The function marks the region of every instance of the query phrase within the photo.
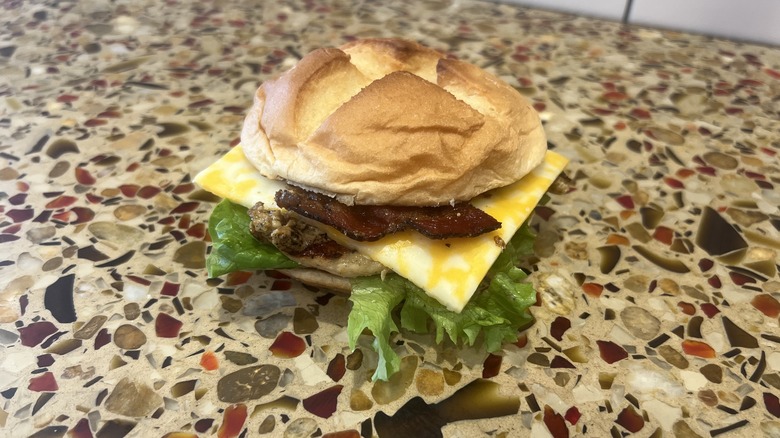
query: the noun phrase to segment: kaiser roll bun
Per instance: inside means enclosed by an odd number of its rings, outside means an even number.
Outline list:
[[[515,182],[541,162],[546,150],[546,139],[537,113],[522,95],[500,79],[471,64],[446,57],[442,54],[413,42],[396,39],[357,40],[338,48],[318,49],[305,56],[290,70],[260,85],[242,131],[241,142],[245,155],[265,176],[331,195],[348,204],[430,206],[469,200],[485,191]]]

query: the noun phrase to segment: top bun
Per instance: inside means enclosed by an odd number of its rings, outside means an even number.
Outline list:
[[[277,78],[266,82],[257,90],[252,107],[244,123],[241,140],[245,155],[265,176],[331,195],[348,204],[430,206],[469,200],[485,191],[514,183],[541,162],[546,150],[546,139],[538,115],[527,100],[513,88],[498,78],[471,64],[448,58],[441,53],[412,42],[398,39],[368,39],[355,41],[338,48],[318,49],[305,56],[294,67]]]

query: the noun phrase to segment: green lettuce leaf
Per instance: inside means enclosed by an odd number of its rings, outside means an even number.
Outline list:
[[[209,219],[208,228],[212,241],[212,249],[206,261],[207,268],[209,277],[214,278],[231,272],[243,270],[294,268],[300,265],[291,260],[270,243],[262,242],[253,237],[249,231],[250,218],[245,207],[223,199],[214,209]]]
[[[397,275],[386,276],[384,280],[378,275],[358,278],[352,281],[352,291],[349,299],[352,303],[352,308],[349,314],[347,328],[350,349],[354,350],[358,339],[365,329],[369,329],[374,337],[373,346],[379,357],[378,365],[372,379],[387,380],[394,373],[400,369],[400,358],[392,349],[390,343],[391,333],[399,331],[392,317],[393,309],[403,300],[406,295],[405,291],[408,281]]]
[[[353,304],[348,323],[350,347],[354,349],[357,339],[366,327],[370,330],[375,338],[374,346],[379,356],[379,364],[372,378],[384,380],[400,369],[400,359],[390,347],[390,338],[398,329],[392,317],[393,310],[402,302],[400,312],[400,324],[403,329],[418,333],[427,333],[432,327],[438,344],[446,337],[452,342],[473,345],[481,333],[488,352],[499,351],[503,343],[516,341],[520,328],[528,326],[533,320],[528,308],[536,302],[536,294],[531,284],[523,283],[527,276],[524,271],[516,266],[522,258],[532,254],[534,235],[525,223],[513,237],[489,271],[483,286],[459,314],[447,309],[417,286],[395,274],[386,275],[383,281],[379,276],[358,278],[352,281],[352,294],[350,298]]]
[[[533,247],[536,236],[529,226],[527,220],[516,232],[493,264],[488,272],[488,277],[499,272],[508,272],[513,268],[517,268],[521,261],[526,258],[533,255]]]

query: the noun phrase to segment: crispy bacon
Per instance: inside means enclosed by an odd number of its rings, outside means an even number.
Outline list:
[[[434,207],[378,206],[357,205],[349,206],[322,194],[295,188],[290,190],[280,190],[274,195],[277,205],[305,217],[330,226],[352,239],[360,241],[375,241],[387,235],[409,229],[413,229],[432,239],[441,239],[459,237],[472,237],[501,228],[501,223],[486,213],[467,203]]]

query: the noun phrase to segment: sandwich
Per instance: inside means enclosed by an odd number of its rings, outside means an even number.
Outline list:
[[[504,343],[516,341],[520,330],[533,320],[528,308],[537,302],[536,294],[518,263],[532,253],[533,236],[527,220],[568,163],[565,157],[549,150],[540,117],[529,102],[510,85],[478,67],[410,41],[398,39],[369,39],[353,41],[337,48],[320,48],[304,56],[293,68],[259,86],[244,123],[239,144],[195,177],[196,184],[224,199],[213,211],[208,226],[213,245],[206,261],[210,278],[241,270],[274,269],[310,285],[348,294],[352,305],[347,323],[350,347],[354,349],[360,335],[370,335],[379,360],[373,378],[385,380],[401,367],[391,339],[401,329],[413,332],[435,332],[436,341],[471,345],[481,341],[489,352],[498,351]]]

